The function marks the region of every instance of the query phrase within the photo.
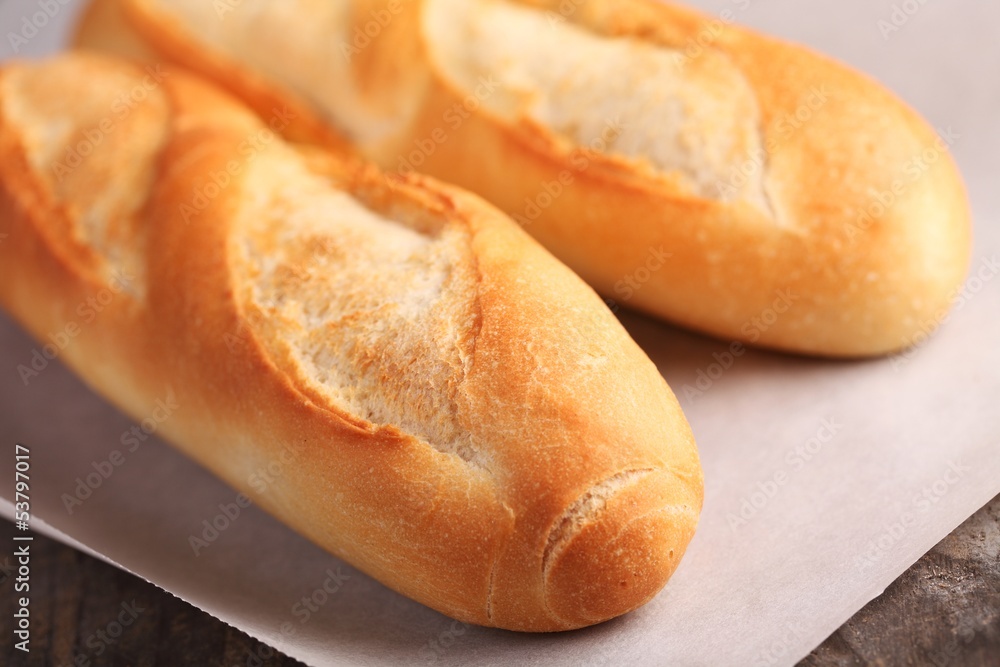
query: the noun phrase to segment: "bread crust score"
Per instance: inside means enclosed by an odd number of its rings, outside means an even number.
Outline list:
[[[499,212],[476,197],[421,176],[387,179],[374,169],[316,148],[297,148],[276,137],[258,116],[212,86],[188,76],[81,52],[40,63],[7,64],[0,73],[0,263],[9,279],[0,282],[0,304],[35,336],[49,343],[61,331],[60,358],[95,389],[136,419],[148,415],[169,391],[181,407],[159,430],[171,442],[306,537],[398,591],[461,621],[522,631],[558,631],[590,625],[632,610],[652,598],[672,574],[692,536],[702,501],[702,476],[691,432],[665,380],[589,287]],[[282,471],[264,491],[249,482],[278,460]],[[84,318],[80,305],[98,297],[100,312]]]
[[[507,212],[601,293],[624,304],[717,337],[789,351],[843,357],[884,354],[913,345],[944,319],[969,266],[971,223],[965,188],[944,140],[904,103],[872,80],[824,57],[679,6],[648,0],[362,0],[336,2],[247,0],[226,11],[199,0],[95,0],[114,11],[117,32],[132,32],[156,55],[206,74],[256,106],[266,99],[294,100],[357,152],[393,171],[421,171],[476,192]],[[79,42],[104,48],[116,47],[85,24]]]

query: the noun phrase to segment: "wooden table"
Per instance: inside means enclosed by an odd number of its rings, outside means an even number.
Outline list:
[[[130,666],[140,667],[232,667],[248,665],[275,666],[299,664],[152,585],[51,540],[36,536],[32,549],[32,641],[30,654],[13,649],[14,638],[6,628],[0,636],[0,664],[12,666],[70,666],[82,648],[91,659],[78,667]],[[1000,667],[1000,500],[999,496],[933,549],[889,587],[883,596],[866,606],[802,663],[802,667],[844,667],[858,665],[913,665],[937,667]],[[8,629],[14,606],[13,579],[0,572],[0,617]],[[120,616],[126,620],[136,617],[116,638],[98,631],[115,631],[107,624]],[[12,524],[0,520],[0,542],[9,546],[15,529]],[[11,565],[9,552],[0,556],[0,567]]]

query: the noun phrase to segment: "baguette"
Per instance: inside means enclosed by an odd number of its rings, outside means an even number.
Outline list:
[[[308,538],[390,587],[460,621],[523,631],[565,630],[597,623],[634,609],[652,598],[674,571],[694,531],[702,501],[702,476],[691,432],[666,382],[593,291],[504,216],[478,198],[420,176],[388,181],[373,168],[320,149],[286,145],[251,111],[196,78],[79,52],[39,64],[11,64],[0,71],[0,265],[10,279],[0,282],[0,304],[41,341],[61,340],[60,357],[91,386],[136,419],[150,414],[169,387],[180,407],[159,429],[165,438]],[[251,482],[274,464],[282,471],[265,489]],[[81,320],[81,306],[99,299],[98,315]],[[116,297],[102,298],[114,280]]]
[[[290,98],[320,116],[359,153],[393,171],[420,171],[474,191],[504,210],[600,292],[620,303],[724,339],[808,354],[849,357],[888,353],[912,345],[942,321],[970,264],[970,214],[964,187],[946,144],[917,114],[875,82],[821,56],[689,10],[651,0],[282,0],[247,0],[223,5],[195,0],[97,0],[97,5],[118,9],[117,32],[131,32],[159,56],[200,71],[246,99]],[[84,24],[77,39],[91,46],[114,48],[96,34],[97,19]]]

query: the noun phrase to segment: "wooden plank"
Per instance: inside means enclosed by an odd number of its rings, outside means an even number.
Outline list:
[[[999,496],[946,538],[891,585],[883,595],[866,606],[802,663],[800,667],[847,667],[857,665],[914,665],[933,667],[1000,667],[1000,500]]]

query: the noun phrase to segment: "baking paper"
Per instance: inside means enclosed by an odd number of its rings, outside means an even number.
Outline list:
[[[706,478],[706,501],[699,531],[675,577],[654,601],[630,615],[590,629],[554,635],[526,635],[462,625],[398,595],[319,549],[239,497],[238,493],[156,438],[156,425],[184,411],[183,396],[165,397],[161,412],[136,425],[90,392],[55,360],[25,385],[17,369],[42,348],[7,319],[0,320],[0,458],[4,515],[10,516],[15,441],[31,447],[33,527],[125,568],[309,665],[786,665],[802,658],[956,526],[1000,492],[1000,188],[1000,127],[1000,44],[995,37],[1000,5],[969,0],[947,2],[707,0],[696,3],[724,22],[739,21],[813,46],[875,75],[921,111],[948,141],[967,178],[977,223],[971,282],[956,299],[956,311],[939,333],[904,355],[868,362],[826,362],[753,351],[736,354],[726,341],[711,341],[632,314],[621,317],[678,394],[698,439]],[[3,55],[35,55],[53,50],[62,40],[76,5],[10,0],[0,6]],[[246,655],[251,666],[267,655]]]

